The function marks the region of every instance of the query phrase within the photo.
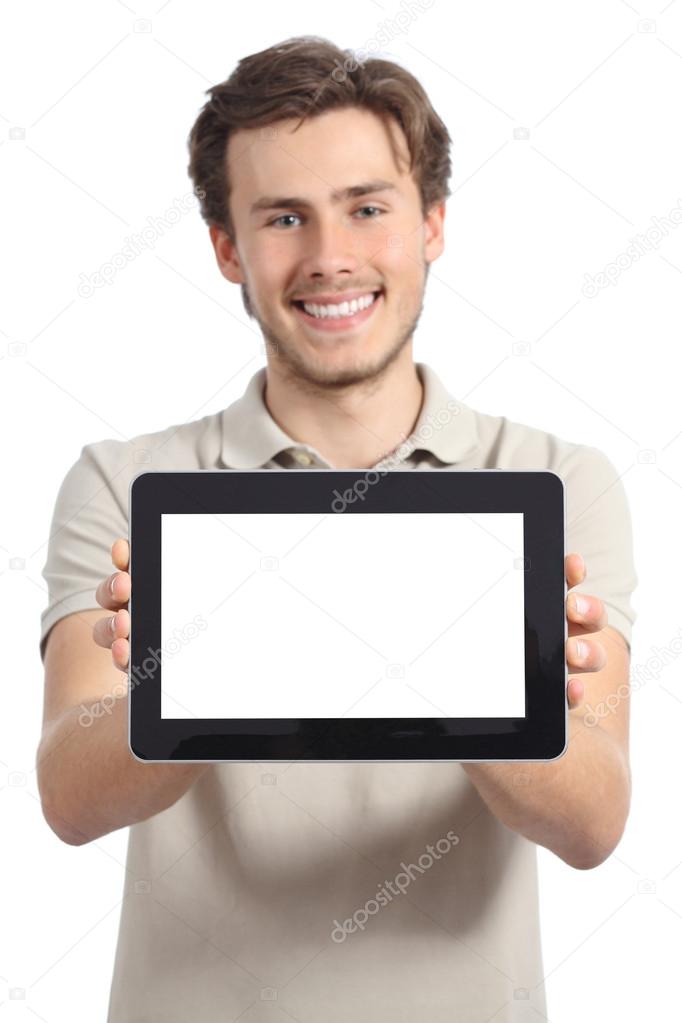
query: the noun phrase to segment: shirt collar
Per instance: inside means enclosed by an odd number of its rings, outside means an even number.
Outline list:
[[[429,451],[445,464],[454,464],[469,456],[479,445],[475,411],[450,394],[434,370],[425,363],[415,363],[424,388],[422,407],[416,424],[410,436],[376,466],[398,468],[415,450]],[[271,416],[263,398],[266,375],[266,367],[261,367],[251,378],[243,395],[222,411],[222,441],[221,460],[226,467],[237,469],[262,468],[277,454],[286,449],[307,451],[326,465],[324,457],[310,445],[295,441],[282,430]]]

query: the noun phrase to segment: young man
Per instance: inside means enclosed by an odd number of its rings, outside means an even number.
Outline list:
[[[211,94],[190,135],[191,171],[221,273],[242,289],[243,304],[266,340],[267,365],[252,377],[243,396],[221,412],[124,443],[109,439],[85,446],[59,489],[45,574],[50,591],[40,634],[46,674],[44,732],[37,758],[45,818],[64,841],[78,845],[130,824],[127,874],[110,1005],[110,1023],[295,1019],[307,1023],[411,1021],[478,1023],[544,1019],[545,1005],[538,913],[536,843],[580,870],[598,865],[615,849],[626,823],[630,795],[627,682],[635,584],[630,521],[624,490],[610,461],[599,451],[502,418],[482,414],[453,399],[432,368],[413,361],[413,342],[430,264],[441,254],[449,167],[449,134],[414,77],[394,64],[373,59],[360,65],[327,41],[304,36],[248,57]],[[126,521],[129,482],[140,470],[263,468],[277,470],[386,467],[444,471],[473,468],[552,469],[566,481],[570,555],[566,560],[570,739],[565,756],[548,764],[420,763],[140,764],[127,749],[127,699],[108,700],[106,714],[83,713],[119,685],[128,662],[130,578]],[[587,712],[618,692],[616,706],[606,715]],[[131,446],[151,452],[151,463],[135,463]]]

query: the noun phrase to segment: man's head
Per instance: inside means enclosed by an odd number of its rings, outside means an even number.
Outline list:
[[[190,133],[190,171],[223,275],[241,286],[246,313],[256,318],[268,345],[268,355],[286,372],[317,387],[338,388],[376,377],[410,342],[420,314],[429,265],[442,252],[444,215],[450,169],[449,135],[417,80],[397,64],[381,60],[357,61],[326,40],[302,36],[243,59],[227,81],[209,90],[210,96]],[[359,296],[359,307],[340,305]]]

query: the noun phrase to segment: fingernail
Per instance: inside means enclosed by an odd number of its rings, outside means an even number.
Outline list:
[[[587,613],[589,609],[589,601],[583,596],[579,594],[574,594],[575,609],[577,613],[583,615]]]
[[[116,615],[113,615],[110,621],[111,630],[114,635],[116,631]]]
[[[586,661],[588,656],[588,648],[586,644],[582,641],[578,639],[576,646],[578,659],[581,661]]]
[[[110,591],[112,596],[115,596],[114,588],[116,579],[116,576],[113,576],[110,582]]]

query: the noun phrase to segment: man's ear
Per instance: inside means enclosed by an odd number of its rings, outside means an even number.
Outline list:
[[[425,219],[424,250],[425,260],[429,264],[440,256],[444,248],[444,221],[446,209],[446,203],[444,201],[432,207]]]
[[[238,254],[236,245],[226,232],[216,225],[209,225],[209,233],[220,271],[225,278],[236,285],[245,283]]]

